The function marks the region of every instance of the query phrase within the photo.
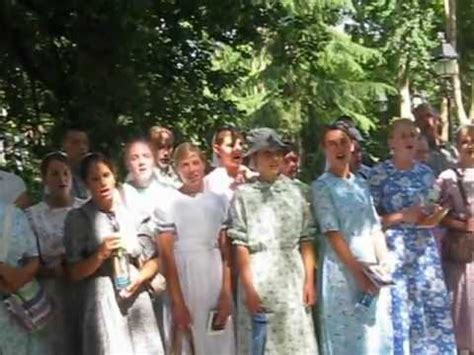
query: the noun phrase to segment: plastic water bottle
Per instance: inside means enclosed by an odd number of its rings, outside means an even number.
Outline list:
[[[124,248],[119,248],[114,252],[112,257],[113,269],[113,277],[115,288],[119,291],[125,289],[131,283],[129,261],[129,257]]]

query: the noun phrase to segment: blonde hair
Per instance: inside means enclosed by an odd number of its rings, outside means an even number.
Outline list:
[[[465,124],[467,125],[463,125],[457,130],[456,135],[456,143],[459,144],[462,136],[470,133],[473,134],[474,134],[474,124]]]
[[[395,130],[402,126],[410,126],[414,128],[419,133],[416,127],[414,122],[410,119],[406,118],[395,118],[390,124],[388,130],[388,134],[389,138],[393,138],[393,133],[394,135]]]
[[[155,148],[158,149],[161,147],[169,145],[169,146],[173,146],[174,144],[174,135],[172,131],[167,128],[158,126],[152,126],[149,130],[149,137],[150,141]]]
[[[204,154],[199,147],[189,142],[184,142],[177,146],[177,147],[174,152],[173,157],[173,163],[175,167],[177,167],[181,161],[188,157],[189,155],[196,154],[201,159],[205,166],[206,166],[207,162]]]

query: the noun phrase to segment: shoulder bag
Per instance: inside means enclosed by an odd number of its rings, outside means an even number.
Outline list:
[[[445,259],[453,263],[464,264],[472,262],[474,259],[474,232],[470,232],[453,229],[448,229],[448,233],[443,244],[443,255]],[[464,206],[470,207],[467,198],[466,193],[462,181],[464,176],[455,169],[451,169],[455,172],[457,179],[457,185],[463,201]]]
[[[35,278],[15,292],[7,295],[2,299],[7,310],[14,319],[28,332],[33,332],[42,329],[47,323],[53,312],[53,305],[46,295],[44,289]],[[11,236],[11,226],[15,210],[13,205],[7,205],[4,218],[3,232],[0,238],[1,261],[6,262],[9,247],[9,243]]]

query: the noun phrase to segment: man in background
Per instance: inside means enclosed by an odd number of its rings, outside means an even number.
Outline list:
[[[435,109],[428,103],[422,103],[413,110],[413,114],[415,118],[415,123],[425,137],[426,136],[430,150],[429,157],[425,164],[429,165],[437,177],[442,171],[455,166],[457,159],[457,152],[455,146],[448,142],[443,141],[440,134],[442,127],[441,118]]]
[[[72,195],[81,199],[88,199],[89,194],[85,185],[80,176],[79,170],[82,159],[89,151],[90,146],[89,137],[87,131],[77,126],[69,126],[65,131],[62,142],[63,149],[66,154],[73,173],[73,178]]]

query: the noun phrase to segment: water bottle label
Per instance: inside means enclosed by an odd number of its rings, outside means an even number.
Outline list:
[[[119,290],[126,288],[130,283],[130,280],[127,274],[122,276],[118,276],[114,278],[115,287]]]

